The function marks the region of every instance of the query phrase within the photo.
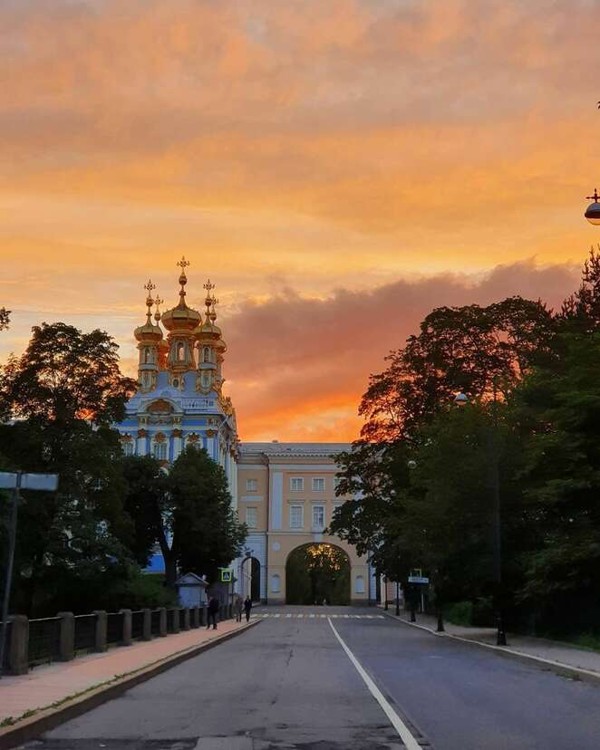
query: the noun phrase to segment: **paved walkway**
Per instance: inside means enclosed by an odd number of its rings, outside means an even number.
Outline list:
[[[3,676],[0,680],[0,724],[9,718],[16,719],[27,713],[46,708],[73,696],[91,690],[125,675],[137,672],[150,666],[218,639],[229,633],[247,627],[246,622],[238,623],[234,620],[226,620],[219,623],[217,630],[202,627],[146,642],[139,642],[127,647],[110,648],[107,652],[86,655],[69,662],[59,662],[35,668],[25,675],[17,676]]]
[[[576,647],[557,641],[526,636],[507,634],[507,647],[496,646],[496,630],[492,628],[480,628],[461,626],[445,622],[445,633],[450,636],[476,642],[500,651],[545,662],[552,666],[560,666],[581,671],[582,675],[600,678],[600,653],[595,651]],[[408,624],[426,629],[435,633],[437,622],[434,617],[421,614],[417,615],[417,620],[415,624],[409,622],[409,615],[402,611],[398,619]],[[389,608],[388,615],[395,617],[393,608]]]

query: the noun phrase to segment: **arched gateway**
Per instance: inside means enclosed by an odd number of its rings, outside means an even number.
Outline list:
[[[350,575],[351,567],[349,557],[341,548],[329,543],[313,543],[299,546],[289,554],[286,563],[286,603],[308,605],[325,603],[331,605],[349,605],[351,598]]]

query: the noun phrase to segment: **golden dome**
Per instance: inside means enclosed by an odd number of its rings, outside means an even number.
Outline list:
[[[169,331],[194,331],[201,321],[201,316],[199,312],[187,306],[185,299],[186,294],[185,287],[187,280],[185,269],[190,263],[183,258],[177,265],[181,267],[181,273],[179,279],[181,287],[179,294],[180,298],[178,305],[162,314],[161,320],[165,328]]]
[[[163,339],[163,334],[162,330],[159,326],[152,323],[151,309],[154,303],[151,292],[155,287],[150,279],[144,287],[148,293],[146,300],[147,312],[147,319],[145,324],[134,329],[134,335],[137,340],[143,343],[149,343],[158,342]]]

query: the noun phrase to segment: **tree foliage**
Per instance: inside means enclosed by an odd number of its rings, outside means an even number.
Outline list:
[[[0,331],[4,330],[9,327],[10,321],[10,317],[11,311],[6,309],[5,307],[0,307]]]
[[[150,457],[129,457],[124,463],[127,486],[125,506],[134,526],[135,541],[131,545],[141,561],[146,558],[154,543],[158,543],[165,563],[167,585],[173,587],[178,569],[208,576],[211,581],[218,581],[218,568],[226,566],[237,556],[246,536],[246,527],[239,523],[233,507],[224,470],[209,457],[207,451],[189,447],[180,454],[167,475],[161,470],[159,463]]]
[[[65,425],[76,420],[85,419],[96,424],[108,424],[120,421],[124,416],[124,404],[136,387],[132,379],[123,377],[119,371],[118,346],[108,334],[97,329],[89,333],[83,333],[75,327],[63,323],[43,324],[32,329],[33,335],[24,353],[19,357],[11,356],[0,372],[0,413],[4,418],[33,419],[43,422]]]

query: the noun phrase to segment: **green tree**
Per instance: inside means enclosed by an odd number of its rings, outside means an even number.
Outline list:
[[[224,470],[210,458],[206,451],[188,447],[181,453],[167,474],[161,468],[159,463],[151,457],[131,457],[124,459],[123,465],[127,488],[125,496],[125,508],[133,523],[134,542],[128,542],[140,562],[145,562],[153,545],[158,542],[164,561],[167,587],[174,587],[178,569],[207,575],[213,581],[218,580],[218,568],[227,566],[238,554],[247,534],[245,525],[238,523]]]
[[[33,335],[24,353],[19,357],[12,355],[0,372],[0,413],[4,418],[35,419],[42,423],[65,425],[84,419],[96,424],[109,424],[123,420],[125,402],[135,389],[135,381],[122,376],[119,370],[118,346],[108,334],[97,329],[89,333],[83,333],[75,327],[63,323],[43,324],[32,329]]]
[[[183,570],[207,575],[213,581],[218,579],[218,568],[227,566],[238,555],[247,534],[246,526],[240,523],[234,510],[226,476],[222,467],[212,460],[204,449],[200,450],[190,446],[184,449],[171,468],[167,483],[169,512],[166,516],[170,524],[172,532],[171,550],[176,561]],[[167,568],[167,584],[174,583],[175,567],[170,563]]]
[[[0,451],[13,469],[60,474],[59,487],[56,493],[22,493],[16,568],[19,572],[15,587],[15,606],[30,614],[49,613],[56,606],[77,608],[86,592],[106,590],[109,581],[121,577],[130,553],[118,539],[124,535],[128,520],[122,509],[123,484],[118,434],[107,425],[123,416],[125,403],[134,383],[121,375],[118,368],[117,346],[107,334],[97,330],[87,334],[62,323],[44,324],[33,329],[33,335],[24,354],[19,357],[12,356],[0,372],[0,416],[17,422],[2,425],[0,432]]]
[[[591,627],[600,614],[600,538],[600,422],[600,332],[588,331],[584,333],[563,333],[555,346],[560,353],[549,365],[535,371],[525,382],[519,394],[519,420],[529,436],[522,479],[526,487],[526,511],[531,532],[529,548],[525,556],[526,576],[522,597],[549,627],[556,629]]]

